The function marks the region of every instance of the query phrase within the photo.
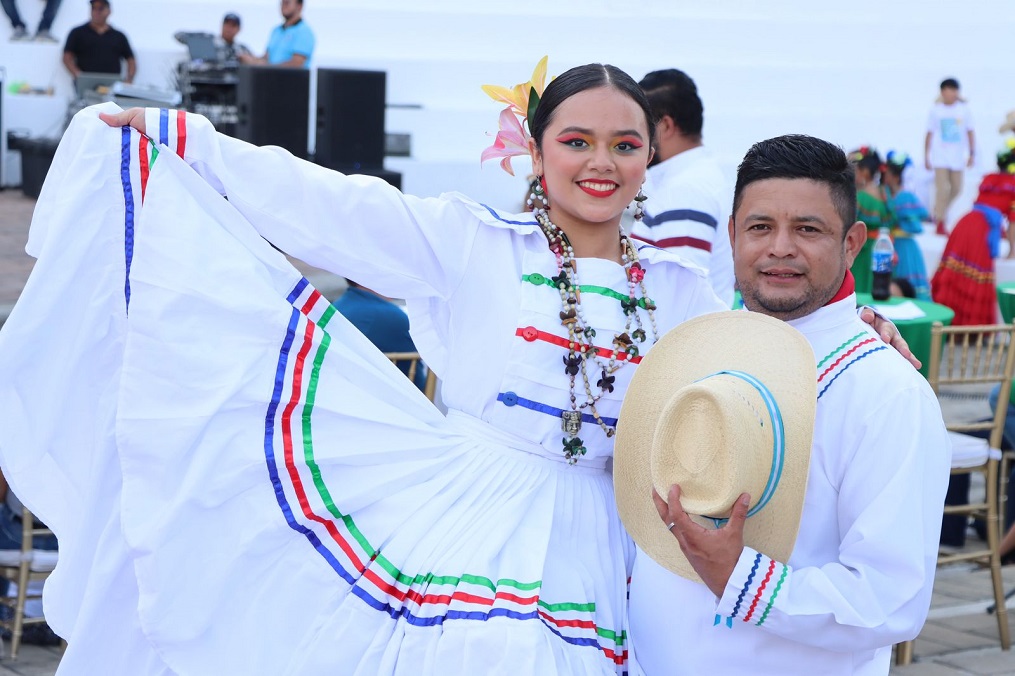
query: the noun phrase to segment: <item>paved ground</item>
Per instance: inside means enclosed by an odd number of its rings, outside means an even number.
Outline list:
[[[31,271],[34,260],[23,251],[27,241],[28,229],[35,202],[18,192],[9,189],[0,191],[0,317],[5,318],[20,294]]]
[[[1015,651],[1000,651],[995,616],[985,612],[992,594],[988,572],[966,565],[957,565],[939,570],[936,582],[930,619],[915,645],[916,661],[910,666],[893,668],[892,673],[898,676],[939,676],[1015,674]],[[0,324],[16,301],[30,273],[33,260],[23,252],[34,203],[15,190],[0,191]],[[23,646],[17,660],[0,657],[0,676],[47,676],[54,674],[61,654],[61,649]],[[342,290],[342,280],[304,265],[300,267],[308,277],[328,297],[334,298]],[[1015,565],[1004,568],[1006,589],[1015,589]],[[1015,598],[1008,607],[1015,607]]]

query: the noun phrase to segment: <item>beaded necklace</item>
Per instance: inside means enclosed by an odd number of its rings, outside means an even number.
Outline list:
[[[624,332],[614,335],[611,351],[601,356],[592,343],[597,331],[586,320],[580,300],[581,293],[574,251],[565,233],[550,220],[545,210],[535,209],[536,218],[556,258],[558,274],[551,280],[560,293],[562,308],[559,319],[568,332],[568,355],[563,358],[565,374],[569,377],[570,410],[564,410],[561,415],[562,429],[566,435],[562,440],[564,455],[569,464],[575,464],[587,451],[580,436],[583,412],[587,412],[609,438],[615,434],[615,428],[604,422],[597,409],[597,403],[605,393],[614,391],[614,373],[639,354],[638,344],[646,342],[647,336],[638,307],[644,308],[647,312],[654,345],[659,335],[654,316],[656,306],[648,297],[644,282],[645,272],[639,261],[637,250],[622,230],[619,235],[622,252],[622,262],[627,276],[629,295],[620,301],[626,320]],[[586,397],[580,404],[576,393],[576,381],[580,374]],[[593,392],[592,381],[598,375],[595,385],[599,392]]]

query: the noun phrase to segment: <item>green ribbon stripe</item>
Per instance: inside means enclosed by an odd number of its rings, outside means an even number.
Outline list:
[[[579,289],[581,293],[591,293],[613,298],[622,301],[629,300],[630,296],[616,291],[612,288],[599,286],[587,285],[579,285]],[[522,276],[523,281],[539,286],[547,286],[556,290],[552,280],[538,273],[527,274]],[[645,309],[646,298],[638,298],[637,303],[638,307]]]
[[[757,626],[762,626],[769,614],[776,598],[787,576],[788,568],[787,566],[783,565],[782,573],[775,587],[764,612],[757,623]]]
[[[311,473],[314,485],[331,515],[342,522],[365,553],[365,558],[374,560],[393,579],[407,586],[414,587],[432,584],[457,586],[462,582],[486,588],[495,593],[499,587],[508,587],[521,591],[540,590],[542,581],[522,582],[511,579],[500,579],[495,582],[489,578],[467,574],[459,576],[440,576],[428,573],[411,576],[404,574],[372,546],[356,525],[351,516],[344,514],[339,510],[323,480],[320,468],[314,457],[311,421],[322,364],[331,343],[330,334],[322,330],[323,336],[315,354],[305,402],[302,412],[302,423],[304,459]],[[537,605],[549,612],[571,611],[595,613],[596,603],[547,603],[538,598]],[[626,631],[617,632],[597,627],[596,631],[598,635],[621,646],[626,640]],[[317,322],[317,328],[324,329],[335,314],[335,308],[330,305]]]
[[[819,370],[824,364],[858,338],[868,334],[864,331],[862,331],[844,342],[819,362],[817,366]]]

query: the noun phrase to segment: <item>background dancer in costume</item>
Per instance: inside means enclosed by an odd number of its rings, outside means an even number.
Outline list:
[[[627,580],[633,552],[615,511],[608,465],[619,408],[631,374],[661,331],[721,306],[703,275],[656,248],[636,245],[619,230],[620,216],[638,193],[652,150],[652,115],[638,84],[616,68],[591,64],[567,71],[546,87],[525,87],[520,116],[528,117],[530,91],[541,95],[531,119],[534,214],[506,214],[458,195],[426,200],[402,194],[378,178],[342,175],[296,159],[279,148],[259,148],[215,133],[207,120],[178,111],[138,110],[104,117],[114,127],[128,123],[158,139],[99,123],[92,109],[75,118],[46,189],[31,246],[40,255],[36,275],[6,324],[0,347],[0,404],[25,413],[18,428],[0,432],[9,481],[60,536],[64,581],[55,575],[47,615],[71,646],[65,658],[68,671],[100,663],[118,673],[535,673],[614,674],[626,670]],[[415,345],[443,382],[446,419],[261,237],[287,252],[407,303]],[[32,438],[30,431],[78,428],[46,418],[70,410],[97,426],[88,448]],[[57,299],[62,321],[74,323],[78,339],[51,353],[34,316]],[[52,401],[54,391],[75,399],[66,407]],[[68,377],[88,371],[88,389]],[[38,465],[54,468],[40,484]],[[95,397],[95,382],[113,389]]]
[[[998,172],[984,176],[972,210],[957,222],[946,244],[939,267],[933,277],[931,288],[934,301],[947,306],[956,312],[952,325],[992,324],[997,320],[997,305],[994,259],[1000,255],[1000,242],[1005,233],[1005,219],[1010,223],[1015,214],[1015,149],[1008,147],[997,155]],[[1015,257],[1012,229],[1008,226],[1009,258]]]
[[[884,190],[877,180],[881,170],[881,157],[875,149],[865,146],[849,153],[848,157],[854,168],[856,184],[856,219],[866,224],[868,238],[862,249],[856,256],[851,268],[858,293],[870,293],[873,280],[871,253],[880,228],[893,226],[894,222],[887,204],[887,198]]]
[[[888,674],[892,644],[917,637],[926,617],[933,587],[944,494],[949,474],[949,444],[936,397],[924,378],[891,350],[885,349],[854,314],[855,298],[849,264],[867,239],[864,224],[853,220],[854,188],[849,164],[839,147],[808,136],[783,136],[752,146],[739,168],[730,224],[737,280],[747,308],[785,321],[805,335],[817,360],[817,410],[799,533],[787,559],[779,560],[744,544],[748,505],[758,505],[762,493],[736,498],[729,521],[718,530],[702,528],[682,510],[680,486],[672,486],[667,497],[654,496],[659,517],[672,534],[656,528],[660,541],[692,568],[701,581],[675,575],[644,554],[640,537],[631,590],[632,672],[650,674]],[[630,452],[623,437],[618,442],[617,477]],[[788,513],[772,529],[796,529]],[[775,475],[775,492],[787,490]]]
[[[889,150],[882,174],[882,181],[888,202],[889,209],[893,215],[896,227],[891,231],[897,260],[893,273],[894,277],[906,279],[912,285],[916,298],[931,301],[929,283],[921,250],[913,235],[923,233],[923,222],[931,221],[931,216],[915,195],[903,188],[902,176],[905,168],[911,165],[912,161],[907,154]]]

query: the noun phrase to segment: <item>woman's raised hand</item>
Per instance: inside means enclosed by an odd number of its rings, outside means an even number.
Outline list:
[[[135,107],[115,114],[99,113],[99,118],[112,127],[120,127],[129,126],[144,134],[146,133],[145,120],[145,108]]]

